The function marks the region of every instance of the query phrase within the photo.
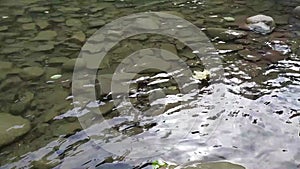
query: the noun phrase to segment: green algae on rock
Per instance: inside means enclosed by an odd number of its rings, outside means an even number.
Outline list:
[[[0,113],[0,133],[1,137],[0,142],[0,147],[4,146],[11,143],[21,136],[25,134],[31,129],[30,122],[26,119],[23,118],[19,116],[15,116],[5,113]]]

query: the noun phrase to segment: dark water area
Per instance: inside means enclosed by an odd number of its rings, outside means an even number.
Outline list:
[[[300,169],[300,12],[300,1],[296,0],[190,0],[92,0],[84,1],[54,0],[50,1],[34,0],[0,0],[0,168],[52,168],[56,169],[83,168],[151,168],[157,159],[166,162],[170,168],[188,168],[189,165],[200,164],[194,168],[217,169]],[[97,31],[117,19],[142,12],[160,12],[167,14],[165,20],[138,19],[137,28],[125,22],[108,31],[113,36],[108,38]],[[107,54],[99,65],[93,66],[93,62],[85,61],[83,57],[104,52],[95,46],[101,38],[106,44],[114,47]],[[187,42],[197,42],[197,33],[185,25],[176,17],[182,18],[194,25],[203,37],[199,50],[194,50],[175,37],[185,37]],[[74,65],[78,70],[85,69],[84,76],[77,79],[91,76],[92,72],[97,72],[96,81],[85,83],[75,82]],[[151,28],[161,34],[143,34],[121,39],[121,35],[126,29],[133,32]],[[216,79],[213,68],[209,69],[205,61],[208,57],[217,58],[222,70]],[[88,98],[89,88],[94,92],[97,100],[89,100],[79,107],[75,97],[80,96],[79,100]],[[128,83],[128,98],[130,105],[122,99],[121,86]],[[112,80],[117,74],[120,81],[112,91]],[[207,50],[214,47],[211,53],[198,58],[197,54]],[[172,37],[163,35],[173,29],[179,31]],[[148,62],[163,70],[146,69]],[[163,26],[171,20],[175,27],[170,29]],[[184,94],[181,85],[190,92]],[[138,63],[136,58],[142,58],[148,56]],[[163,49],[166,53],[154,50]],[[112,41],[119,41],[116,46]],[[135,114],[137,110],[144,113]],[[135,74],[138,69],[144,70]]]

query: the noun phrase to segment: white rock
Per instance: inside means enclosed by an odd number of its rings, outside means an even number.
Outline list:
[[[258,14],[260,15],[257,15],[247,18],[246,22],[249,29],[255,32],[260,33],[264,35],[272,32],[275,28],[275,23],[273,18],[269,16]]]

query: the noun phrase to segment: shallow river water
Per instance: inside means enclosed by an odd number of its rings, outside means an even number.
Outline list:
[[[155,161],[160,160],[179,168],[194,164],[201,164],[197,168],[218,169],[300,169],[300,9],[295,15],[294,8],[300,5],[298,0],[283,1],[279,0],[154,0],[54,0],[50,1],[34,0],[0,0],[0,141],[0,169],[15,168],[115,168],[119,169],[134,168],[152,168]],[[262,33],[257,29],[247,30],[246,19],[259,14],[270,16],[273,20],[270,33]],[[136,14],[144,12],[162,12],[163,19],[151,19],[141,16],[133,26],[130,21]],[[100,65],[95,60],[87,61],[83,58],[97,55],[103,51],[107,52]],[[128,16],[124,23],[118,24],[117,19]],[[152,30],[147,33],[137,35],[140,30]],[[99,46],[100,40],[106,44],[102,50]],[[181,23],[191,23],[196,27],[189,27]],[[129,36],[131,31],[134,36],[124,38],[123,32]],[[123,94],[124,85],[129,92]],[[194,72],[202,72],[198,77]],[[111,22],[111,27],[104,27]],[[200,47],[195,48],[199,41]],[[167,27],[169,23],[174,27]]]

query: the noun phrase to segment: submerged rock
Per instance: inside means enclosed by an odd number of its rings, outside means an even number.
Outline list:
[[[72,39],[81,43],[85,41],[86,39],[86,35],[81,31],[77,31],[79,32],[75,32],[71,38]]]
[[[49,26],[51,25],[47,22],[49,21],[42,20],[38,20],[37,22],[36,20],[36,24],[40,29],[44,29],[48,27]]]
[[[73,70],[76,64],[77,68],[81,68],[80,69],[85,67],[86,66],[86,62],[83,60],[85,59],[79,58],[75,59],[70,59],[63,64],[62,67],[64,70],[69,71],[73,71]]]
[[[263,15],[259,14],[261,15],[257,15],[247,18],[246,22],[247,24],[248,29],[253,31],[264,35],[272,32],[275,28],[275,22],[273,18],[269,16]]]
[[[23,68],[19,75],[20,75],[21,78],[25,80],[32,80],[37,78],[43,75],[44,73],[44,69],[40,67],[25,67],[27,68]]]
[[[30,105],[34,98],[34,94],[30,92],[24,92],[26,93],[22,93],[18,98],[16,103],[11,104],[11,106],[10,110],[11,114],[18,115],[25,111],[29,106],[30,108]]]
[[[4,31],[8,30],[8,26],[0,26],[0,31]]]
[[[46,31],[42,31],[38,33],[38,34],[33,40],[37,41],[41,41],[46,40],[44,41],[53,40],[57,35],[58,34],[54,31],[48,30]]]
[[[48,51],[54,49],[54,44],[50,43],[44,45],[40,45],[37,47],[31,49],[34,51]]]
[[[10,88],[15,88],[16,85],[20,85],[22,81],[18,76],[14,76],[10,77],[6,79],[3,81],[2,82],[0,86],[0,91],[4,91]]]
[[[22,27],[23,30],[34,30],[36,27],[34,23],[25,23],[27,24],[23,24]]]
[[[66,25],[72,27],[81,27],[82,26],[82,22],[80,20],[76,19],[69,19],[66,21]]]
[[[0,113],[0,133],[1,137],[0,142],[0,147],[4,146],[11,143],[17,139],[19,137],[25,134],[31,129],[30,124],[30,122],[26,119],[21,118],[23,117],[15,116],[5,113]]]
[[[215,38],[223,41],[228,41],[236,39],[241,38],[247,35],[247,33],[243,31],[233,30],[221,28],[207,28],[206,31],[209,37],[210,36],[211,38]]]
[[[13,65],[11,62],[0,61],[0,69],[1,71],[5,70],[12,69]]]

